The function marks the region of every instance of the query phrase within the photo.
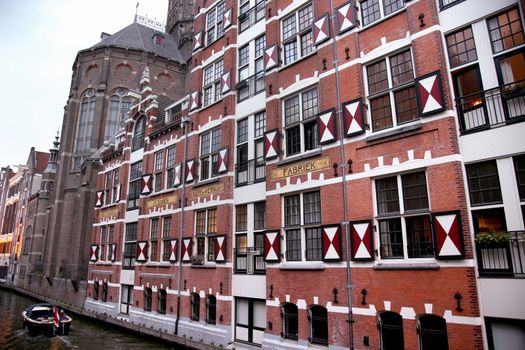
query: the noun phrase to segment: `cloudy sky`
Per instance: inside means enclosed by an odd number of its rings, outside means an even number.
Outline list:
[[[89,47],[99,41],[101,32],[114,33],[133,22],[137,0],[0,0],[0,100],[2,107],[0,118],[0,166],[25,164],[31,147],[47,152],[51,146],[57,131],[61,129],[64,108],[68,96],[73,62],[78,51]],[[168,0],[139,0],[138,13],[165,23]]]

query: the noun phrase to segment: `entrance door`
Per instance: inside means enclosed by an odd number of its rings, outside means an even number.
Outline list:
[[[262,345],[262,341],[266,325],[266,309],[265,300],[256,299],[236,298],[236,316],[235,339],[238,341]]]

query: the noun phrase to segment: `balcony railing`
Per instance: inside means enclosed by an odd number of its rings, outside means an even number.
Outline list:
[[[258,94],[265,91],[265,77],[264,72],[260,72],[251,76],[244,80],[242,80],[238,83],[236,85],[237,94],[237,98],[238,102],[245,100]]]
[[[525,277],[525,231],[514,231],[509,233],[511,237],[508,243],[498,244],[499,245],[488,246],[476,243],[476,247],[478,262],[478,267],[480,276],[489,277]]]
[[[236,185],[237,187],[264,181],[266,177],[266,166],[264,160],[250,160],[249,162],[236,164]]]
[[[460,125],[462,133],[473,132],[487,129],[492,127],[514,122],[525,120],[525,80],[472,94],[456,99],[456,104],[460,119]]]
[[[238,18],[239,28],[239,33],[241,33],[252,26],[260,20],[264,19],[265,15],[265,0],[259,2],[254,6],[245,12],[240,14]]]
[[[240,274],[265,274],[266,269],[262,249],[258,249],[252,247],[248,248],[234,249],[234,272]]]

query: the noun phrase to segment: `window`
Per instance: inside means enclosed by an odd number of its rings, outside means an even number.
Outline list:
[[[257,230],[262,230],[266,228],[266,203],[264,202],[259,202],[254,204],[254,229]]]
[[[236,168],[236,186],[240,186],[250,184],[261,181],[266,178],[266,173],[264,155],[264,133],[266,129],[266,120],[264,110],[237,122],[237,136],[236,141],[237,145]],[[249,154],[252,154],[252,159],[250,160]]]
[[[238,83],[236,87],[238,96],[238,102],[242,101],[259,93],[265,90],[264,58],[264,52],[266,44],[265,36],[263,35],[251,41],[247,44],[239,49],[238,54]],[[249,60],[251,56],[253,59]]]
[[[518,190],[519,197],[521,202],[525,201],[525,155],[521,155],[519,156],[515,156],[514,159],[514,164],[516,175],[517,180]]]
[[[281,311],[282,323],[282,327],[283,327],[281,335],[283,338],[297,340],[298,338],[298,309],[296,305],[291,303],[286,303],[281,306],[282,312]]]
[[[118,88],[115,92],[110,98],[110,102],[106,125],[106,129],[105,140],[108,140],[114,136],[120,129],[124,127],[124,124],[126,117],[131,105],[131,97],[126,96],[127,90],[123,88]]]
[[[366,67],[366,71],[368,83],[368,98],[370,102],[371,114],[373,131],[383,130],[395,126],[418,119],[416,92],[414,84],[413,68],[410,50],[405,50]],[[392,118],[395,114],[396,118]]]
[[[317,344],[328,345],[328,319],[327,310],[325,307],[318,305],[314,305],[309,308],[310,324],[310,343]]]
[[[200,179],[204,180],[209,178],[218,176],[218,161],[219,157],[218,152],[221,146],[221,130],[222,129],[219,128],[203,133],[200,138],[201,146],[200,150],[201,156],[201,166]]]
[[[102,289],[102,294],[101,298],[102,302],[106,302],[107,301],[108,287],[108,282],[103,282]]]
[[[377,208],[381,258],[387,259],[394,258],[422,258],[434,256],[433,241],[431,230],[430,216],[426,214],[422,215],[421,212],[428,213],[429,205],[426,182],[426,176],[424,172],[418,172],[376,180],[375,184]]]
[[[135,151],[140,149],[144,147],[145,125],[145,117],[141,117],[136,121],[132,143],[132,151]]]
[[[221,79],[223,72],[224,61],[221,59],[213,63],[212,63],[204,68],[203,79],[204,106],[207,106],[221,99]]]
[[[131,164],[130,168],[130,172],[129,189],[127,201],[127,209],[129,210],[138,208],[139,203],[139,199],[141,192],[142,163],[140,160],[139,162]]]
[[[120,170],[121,169],[117,168],[113,170],[113,190],[112,194],[113,198],[112,202],[115,203],[120,200],[120,180],[119,178]]]
[[[177,147],[173,146],[167,149],[166,165],[166,181],[165,188],[167,189],[173,187],[175,182],[175,169],[174,171],[175,163],[175,154],[176,148]]]
[[[525,41],[519,14],[518,8],[515,8],[491,18],[487,20],[488,25],[489,35],[491,40],[493,52],[496,53],[503,51],[524,43]]]
[[[419,349],[424,350],[449,350],[446,324],[446,320],[443,318],[436,315],[428,314],[417,317],[417,328],[419,336]]]
[[[505,215],[504,208],[500,207],[501,208],[496,208],[481,210],[476,210],[472,211],[473,222],[474,228],[475,233],[486,232],[500,232],[507,231]]]
[[[447,42],[449,60],[451,68],[454,68],[470,62],[476,61],[478,59],[472,29],[471,27],[468,27],[446,36],[446,44]]]
[[[496,161],[495,160],[474,164],[466,165],[466,169],[469,187],[471,204],[472,206],[502,203],[502,198]]]
[[[250,1],[241,1],[239,12],[239,20],[238,18],[239,26],[239,33],[240,33],[249,28],[254,24],[261,20],[265,17],[265,0],[258,0],[255,6],[250,8]]]
[[[241,206],[236,206],[236,231],[238,232],[243,231],[247,231],[247,205],[239,205]]]
[[[397,313],[389,311],[385,311],[378,314],[378,326],[380,334],[380,349],[383,350],[404,350],[403,324],[403,320],[401,315]]]
[[[464,0],[440,0],[440,5],[441,9],[452,6]]]
[[[199,294],[195,293],[191,293],[190,298],[190,309],[191,313],[190,315],[190,319],[194,321],[199,321],[200,309],[200,298]]]
[[[159,225],[159,219],[157,218],[152,218],[150,221],[150,260],[153,261],[157,261],[158,259],[158,247]]]
[[[137,228],[138,224],[136,223],[127,223],[125,227],[126,228],[125,237],[125,242],[124,251],[123,262],[122,264],[123,268],[133,268],[135,263],[136,256],[137,250]]]
[[[107,172],[104,177],[104,198],[103,196],[104,205],[107,205],[111,203],[111,172]]]
[[[109,225],[108,228],[107,232],[108,232],[107,238],[108,246],[107,260],[110,261],[116,260],[116,258],[114,255],[113,249],[112,248],[114,244],[114,225]],[[116,253],[116,248],[115,251]]]
[[[320,191],[310,192],[311,193],[298,194],[284,197],[284,205],[286,244],[286,261],[299,261],[303,260],[302,252],[305,251],[305,255],[304,259],[308,261],[318,261],[322,260],[322,240],[320,227],[311,227],[321,223],[321,208]]]
[[[249,45],[247,44],[239,49],[238,56],[238,71],[239,69],[238,75],[239,81],[247,79],[249,75]]]
[[[104,261],[105,260],[106,246],[106,239],[107,239],[106,235],[106,231],[107,227],[106,226],[102,226],[100,229],[100,261]]]
[[[383,17],[391,14],[404,7],[403,0],[365,0],[360,2],[361,11],[361,15],[363,26],[365,26],[379,20]]]
[[[121,299],[120,312],[124,314],[129,314],[129,309],[131,305],[132,307],[133,301],[133,290],[134,286],[132,285],[123,285],[125,284],[121,285]]]
[[[285,120],[286,148],[286,155],[289,156],[316,149],[319,145],[316,116],[318,112],[318,102],[317,87],[300,93],[284,100],[283,104]]]
[[[144,291],[144,310],[147,311],[151,311],[152,309],[152,289],[150,288],[145,288]]]
[[[195,230],[196,244],[196,255],[195,259],[197,264],[203,263],[206,256],[208,261],[215,261],[215,236],[217,233],[217,209],[207,209],[209,210],[197,211],[196,214],[196,226]]]
[[[32,226],[28,226],[25,231],[24,236],[24,243],[22,253],[24,254],[28,254],[30,251],[30,241],[32,233]]]
[[[511,53],[499,56],[495,60],[496,68],[498,72],[500,83],[502,85],[508,85],[517,82],[523,83],[525,79],[525,70],[522,68],[525,67],[525,50],[521,49],[522,50],[512,51]],[[511,117],[523,115],[524,114],[522,108],[512,108],[516,106],[509,103],[509,106]],[[520,106],[523,106],[523,99],[522,101]],[[513,88],[512,84],[509,88]]]
[[[158,292],[158,307],[157,309],[158,313],[162,314],[166,314],[166,298],[167,294],[166,290],[162,289],[161,288]]]
[[[163,155],[163,151],[157,151],[159,152],[155,152],[154,157],[154,192],[159,192],[162,188],[162,175]]]
[[[224,35],[224,25],[223,20],[225,9],[225,2],[223,1],[209,11],[206,16],[206,37],[207,37],[206,41],[207,45],[209,45],[219,38]]]
[[[206,299],[206,323],[211,324],[216,324],[216,297],[212,295],[208,295]]]
[[[162,241],[163,247],[163,258],[162,256],[163,261],[169,261],[170,259],[171,248],[170,243],[171,221],[171,217],[164,217],[163,220],[162,233],[163,243]]]
[[[77,132],[75,147],[75,152],[80,153],[87,151],[91,148],[92,134],[96,101],[95,91],[91,89],[85,92],[85,94],[81,101],[80,111]],[[80,166],[80,163],[77,165]]]
[[[93,285],[93,298],[94,300],[98,300],[99,298],[99,282],[97,281],[95,281]]]
[[[313,43],[313,35],[312,31],[313,17],[313,7],[311,3],[303,7],[282,20],[281,24],[282,28],[282,38],[284,57],[284,64],[287,65],[309,54],[314,51],[315,47]]]

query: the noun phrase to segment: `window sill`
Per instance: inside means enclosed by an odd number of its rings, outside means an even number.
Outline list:
[[[207,262],[201,265],[193,264],[190,265],[191,268],[204,269],[216,269],[216,263],[214,262]]]
[[[311,158],[318,156],[322,154],[322,149],[316,149],[318,150],[310,151],[310,152],[292,156],[288,158],[286,158],[280,161],[278,161],[276,165],[279,166],[286,165],[295,162]]]
[[[301,57],[294,61],[285,65],[284,65],[278,69],[279,72],[288,68],[304,60],[317,54],[317,49],[314,50],[314,51],[306,55]],[[284,50],[281,51],[284,52]]]
[[[172,264],[169,262],[162,262],[150,261],[146,263],[145,262],[144,266],[151,267],[162,267],[160,268],[166,267],[170,267]]]
[[[118,202],[114,202],[116,203],[112,203],[104,205],[99,208],[101,210],[108,209],[116,206],[120,203]]]
[[[279,265],[279,269],[282,270],[324,270],[325,268],[324,263],[322,262],[309,262],[300,261],[296,262],[283,262]]]
[[[375,133],[365,138],[366,143],[367,142],[371,142],[382,139],[395,136],[412,131],[420,129],[422,125],[420,121],[404,126],[395,128],[396,129],[386,131],[386,132]]]
[[[406,12],[406,8],[404,5],[404,7],[380,19],[368,24],[360,29],[359,28],[358,33],[368,30],[368,29],[380,24],[401,13]],[[356,15],[357,17],[357,12]]]
[[[192,186],[192,188],[196,188],[207,185],[218,182],[221,179],[218,176],[211,179],[208,179],[197,183]]]
[[[200,112],[206,110],[206,109],[218,104],[222,102],[223,100],[223,96],[220,97],[222,98],[218,100],[211,103],[207,105],[205,105],[203,104],[201,108],[196,109],[193,111],[197,111]]]
[[[384,263],[378,263],[374,264],[373,269],[376,270],[436,270],[440,268],[438,264],[433,262],[425,263],[394,263],[386,262]]]
[[[95,265],[100,266],[111,266],[112,264],[112,262],[103,261],[99,261],[95,263]]]

